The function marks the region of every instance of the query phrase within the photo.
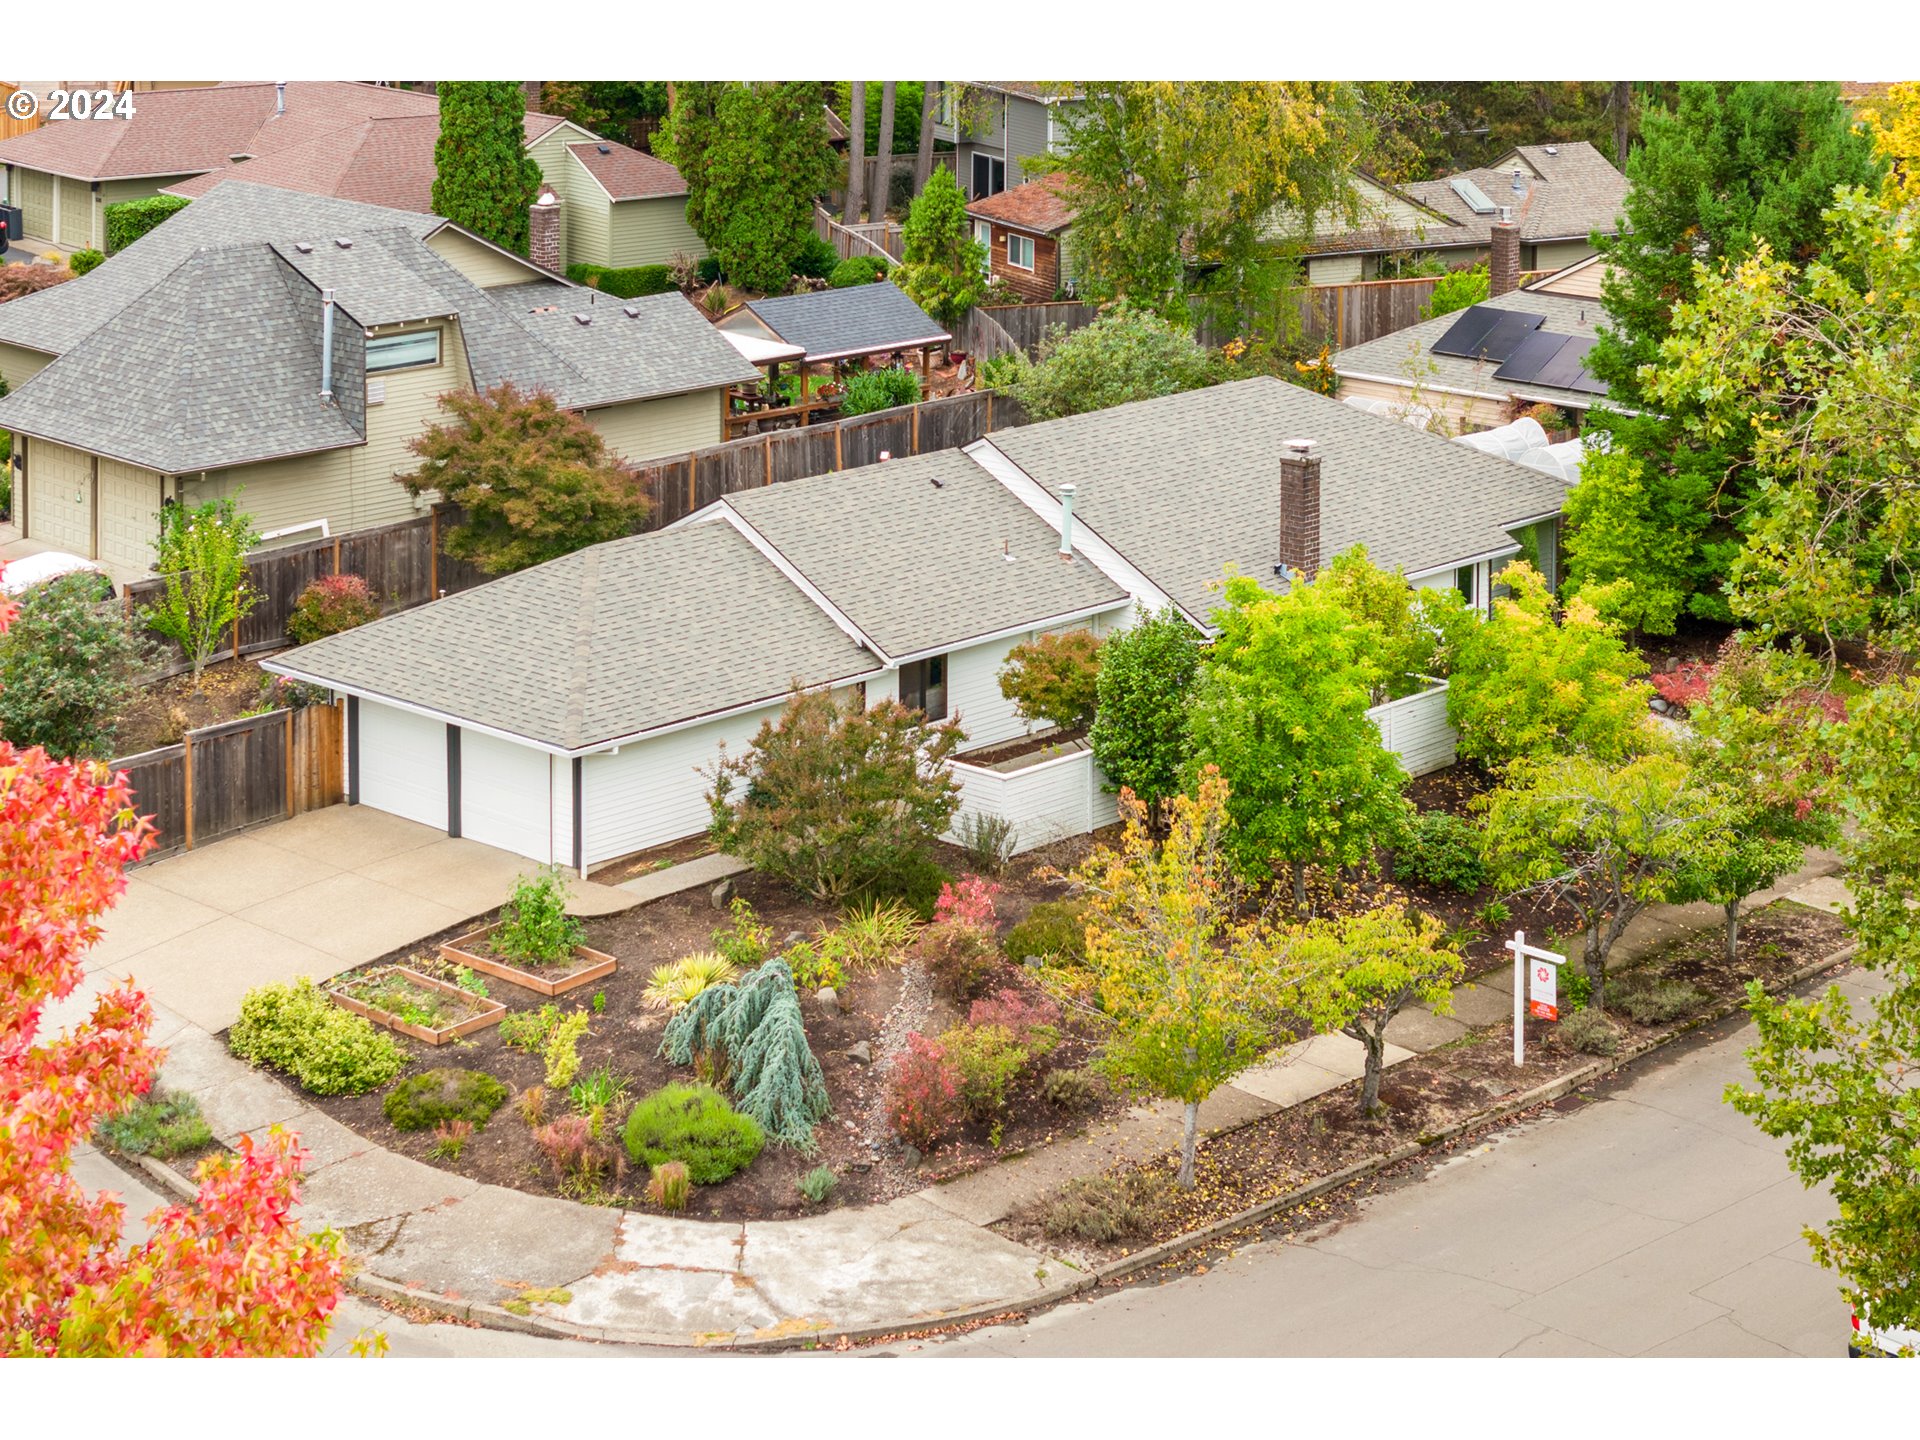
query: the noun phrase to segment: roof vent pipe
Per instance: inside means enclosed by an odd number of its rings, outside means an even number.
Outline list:
[[[331,385],[332,373],[332,350],[335,306],[333,288],[324,288],[321,294],[323,312],[321,401],[325,404],[334,403]]]
[[[1061,502],[1061,526],[1058,556],[1064,561],[1071,562],[1073,558],[1073,531],[1075,484],[1067,483],[1059,487]]]
[[[276,82],[276,117],[284,115],[286,107],[286,92],[287,82]]]

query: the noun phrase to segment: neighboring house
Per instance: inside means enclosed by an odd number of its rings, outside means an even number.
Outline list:
[[[0,142],[0,165],[6,173],[1,193],[22,211],[28,245],[105,249],[104,208],[110,204],[153,196],[192,177],[244,161],[258,160],[375,116],[438,115],[434,96],[356,82],[296,81],[280,83],[233,83],[139,92],[131,118],[68,120],[45,124],[30,133]]]
[[[1068,120],[1082,93],[1068,82],[1009,82],[943,81],[935,132],[936,139],[953,145],[958,180],[969,199],[983,199],[1027,180],[1026,162],[1034,158],[1063,152],[1066,145]]]
[[[561,206],[559,269],[574,262],[613,267],[670,263],[678,253],[701,258],[707,248],[685,219],[687,186],[674,166],[633,148],[598,137],[572,122],[531,112],[524,119],[526,147]],[[436,101],[424,113],[369,118],[327,131],[267,157],[225,165],[166,188],[167,193],[195,199],[230,179],[430,214],[436,169],[434,153],[439,131]]]
[[[1046,302],[1074,292],[1076,277],[1067,237],[1077,212],[1064,195],[1071,179],[1056,171],[968,204],[967,212],[973,223],[973,238],[987,249],[990,279],[999,281],[1031,300]]]
[[[1003,432],[967,447],[729,495],[662,532],[599,546],[261,662],[266,668],[348,697],[349,799],[578,871],[705,830],[710,769],[723,752],[738,754],[796,685],[901,702],[960,723],[972,752],[1026,732],[997,683],[1009,648],[1040,633],[1085,628],[1101,635],[1131,623],[1136,606],[1174,605],[1207,634],[1223,576],[1235,569],[1277,589],[1357,542],[1419,586],[1458,587],[1484,607],[1491,573],[1526,547],[1553,571],[1553,537],[1566,486],[1537,471],[1358,411],[1266,377]]]
[[[1342,283],[1379,278],[1383,260],[1405,254],[1433,255],[1455,267],[1488,260],[1491,228],[1506,210],[1519,230],[1521,271],[1554,270],[1592,255],[1591,233],[1616,234],[1628,181],[1590,143],[1518,146],[1489,166],[1434,180],[1394,186],[1364,172],[1353,177],[1360,213],[1356,220],[1323,221],[1304,247],[1310,284]]]
[[[14,432],[15,510],[27,537],[104,562],[124,581],[149,569],[162,506],[234,495],[268,537],[301,538],[405,519],[424,507],[393,480],[417,464],[407,443],[443,418],[441,394],[511,381],[582,413],[629,462],[700,448],[723,438],[727,387],[758,375],[678,292],[623,303],[567,283],[439,218],[229,180],[87,275],[0,307],[0,365],[14,389],[0,404],[0,427]]]
[[[1577,429],[1587,410],[1606,399],[1605,388],[1586,371],[1584,360],[1606,315],[1597,293],[1605,264],[1595,255],[1519,289],[1497,294],[1469,310],[1444,315],[1341,351],[1332,357],[1343,398],[1381,401],[1395,408],[1422,407],[1454,432],[1502,427],[1532,405],[1546,404],[1563,412]],[[1521,317],[1497,324],[1506,315]]]

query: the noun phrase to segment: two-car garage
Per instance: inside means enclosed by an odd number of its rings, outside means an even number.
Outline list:
[[[19,437],[24,469],[23,532],[26,537],[58,550],[102,561],[122,582],[138,577],[151,570],[165,491],[164,477],[152,471],[46,441]]]

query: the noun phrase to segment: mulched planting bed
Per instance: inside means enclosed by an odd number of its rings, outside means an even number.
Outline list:
[[[613,861],[589,873],[595,883],[616,885],[625,880],[664,869],[714,852],[716,847],[706,835],[702,834],[653,848]]]
[[[1515,1070],[1510,1027],[1495,1026],[1389,1068],[1383,1078],[1381,1097],[1387,1112],[1373,1119],[1358,1113],[1358,1081],[1199,1144],[1195,1187],[1189,1192],[1170,1190],[1168,1204],[1152,1226],[1126,1242],[1107,1245],[1049,1238],[1034,1214],[1022,1214],[993,1227],[1017,1240],[1071,1256],[1092,1268],[1235,1215],[1375,1154],[1429,1135],[1505,1098],[1577,1070],[1596,1058],[1571,1049],[1554,1023],[1527,1021],[1527,1066]],[[1609,970],[1609,987],[1647,973],[1692,984],[1707,992],[1705,1004],[1738,993],[1749,978],[1773,981],[1840,948],[1848,932],[1834,916],[1784,903],[1747,918],[1741,933],[1739,970],[1726,965],[1718,931],[1693,934],[1632,965]],[[1642,1026],[1609,1008],[1621,1031],[1621,1049],[1685,1022]],[[1176,1152],[1140,1167],[1174,1172]]]
[[[852,976],[839,997],[846,1010],[824,1008],[810,992],[801,996],[808,1038],[825,1076],[833,1111],[816,1129],[818,1152],[807,1156],[769,1143],[750,1167],[718,1185],[696,1188],[685,1214],[691,1218],[733,1220],[792,1217],[840,1205],[883,1201],[1085,1125],[1092,1115],[1065,1116],[1031,1096],[1015,1100],[998,1152],[988,1145],[984,1129],[942,1147],[922,1171],[902,1164],[892,1140],[873,1125],[885,1084],[874,1068],[850,1058],[847,1050],[865,1041],[880,1062],[882,1025],[901,1000],[909,972],[891,965]],[[692,1068],[672,1066],[657,1055],[667,1015],[646,1009],[640,1001],[652,967],[712,947],[712,933],[728,920],[699,888],[618,914],[586,920],[586,945],[619,958],[615,973],[552,1001],[504,982],[488,981],[489,994],[513,1015],[556,1002],[563,1014],[583,1009],[593,1018],[580,1045],[579,1080],[606,1066],[627,1082],[626,1100],[632,1103],[671,1081],[693,1082]],[[498,1025],[464,1039],[431,1047],[401,1035],[393,1037],[413,1061],[401,1077],[439,1065],[481,1070],[507,1083],[512,1097],[467,1142],[457,1161],[434,1157],[432,1131],[402,1133],[387,1123],[382,1106],[390,1086],[363,1096],[311,1097],[311,1103],[382,1146],[474,1179],[540,1194],[562,1194],[518,1109],[521,1092],[545,1082],[544,1059],[504,1045]],[[737,887],[782,949],[789,937],[837,917],[756,876],[742,876]],[[439,958],[437,945],[491,923],[489,915],[368,963],[342,979],[396,964],[450,980],[456,969]],[[1047,861],[1021,857],[1001,879],[1003,924],[1010,924],[1036,902],[1062,892],[1035,874]],[[597,1192],[571,1197],[642,1207],[646,1169],[628,1166],[614,1126],[608,1132],[623,1164]],[[840,1179],[825,1208],[810,1206],[796,1191],[797,1178],[825,1163]],[[1069,1032],[1048,1064],[1065,1068],[1082,1063],[1091,1049],[1087,1036]],[[939,1000],[915,1027],[930,1035],[965,1017],[963,1008]],[[566,1095],[548,1092],[545,1116],[550,1121],[570,1112]],[[1087,847],[1083,838],[1048,852],[1056,863]],[[1025,985],[1019,966],[1007,965],[1000,984]],[[938,857],[957,872],[957,850]]]
[[[179,742],[182,732],[236,719],[269,700],[264,687],[269,678],[253,657],[212,662],[203,671],[198,689],[189,674],[173,676],[142,686],[115,728],[115,754],[125,757]]]

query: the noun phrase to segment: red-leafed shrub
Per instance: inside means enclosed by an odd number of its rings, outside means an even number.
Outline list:
[[[935,906],[934,921],[919,933],[920,951],[936,993],[954,1000],[970,1000],[984,991],[1003,963],[997,945],[994,899],[1000,887],[969,875],[956,883],[944,884]]]
[[[974,1027],[998,1026],[1005,1029],[1019,1045],[1028,1046],[1033,1040],[1035,1030],[1057,1032],[1061,1017],[1059,1006],[1047,997],[1031,998],[1012,988],[1003,988],[990,997],[975,1001],[969,1010],[968,1025]]]
[[[1670,671],[1650,676],[1650,681],[1659,697],[1671,704],[1684,707],[1699,703],[1707,697],[1712,683],[1715,667],[1707,662],[1683,662]]]
[[[299,597],[288,620],[289,635],[298,644],[304,644],[357,627],[379,617],[379,607],[365,579],[352,573],[320,577],[309,584]]]
[[[907,1048],[895,1056],[887,1103],[888,1123],[898,1137],[922,1150],[930,1150],[958,1125],[962,1115],[959,1075],[940,1044],[914,1031],[907,1036]]]
[[[612,1159],[611,1149],[594,1138],[592,1122],[587,1116],[566,1115],[532,1131],[532,1138],[552,1168],[556,1181],[565,1186],[569,1184],[590,1184],[604,1174]]]
[[[953,924],[991,931],[996,927],[995,899],[1001,888],[996,884],[970,875],[963,876],[957,884],[949,883],[943,885],[935,907],[934,924]]]

